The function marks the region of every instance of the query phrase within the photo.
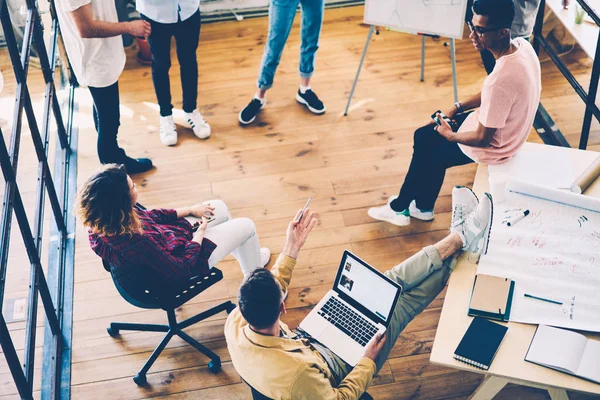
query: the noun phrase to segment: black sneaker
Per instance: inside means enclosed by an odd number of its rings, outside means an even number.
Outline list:
[[[254,97],[251,102],[239,113],[238,119],[241,124],[246,125],[252,123],[255,119],[259,111],[263,108],[266,103],[266,98],[263,103],[262,101]]]
[[[151,160],[147,158],[140,158],[134,159],[130,157],[126,157],[122,163],[125,167],[128,174],[135,174],[142,173],[148,171],[154,167]]]
[[[317,114],[323,114],[326,110],[325,105],[319,99],[315,93],[309,88],[303,95],[299,89],[296,98],[297,102],[306,106],[312,113]]]

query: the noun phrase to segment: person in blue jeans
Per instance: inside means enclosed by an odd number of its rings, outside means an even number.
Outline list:
[[[315,55],[319,45],[319,40],[323,17],[324,7],[324,0],[271,0],[269,8],[269,24],[268,37],[261,64],[257,85],[258,89],[253,99],[239,114],[239,122],[244,125],[248,125],[254,121],[258,113],[266,104],[266,91],[272,87],[275,74],[281,58],[282,53],[292,27],[298,5],[301,5],[302,20],[301,25],[301,41],[299,70],[300,78],[300,84],[296,97],[297,102],[305,106],[314,114],[323,114],[327,109],[310,87],[310,80],[313,74]]]

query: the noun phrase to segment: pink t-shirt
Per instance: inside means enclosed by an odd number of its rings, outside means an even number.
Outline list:
[[[514,53],[500,57],[497,61],[493,71],[484,81],[481,93],[481,106],[464,121],[458,132],[476,131],[479,121],[484,127],[497,129],[489,146],[485,147],[476,147],[459,144],[462,151],[474,161],[489,164],[499,164],[508,161],[518,150],[526,140],[531,129],[540,99],[541,91],[541,77],[540,64],[536,54],[529,42],[521,38],[517,38],[512,41],[518,47]]]

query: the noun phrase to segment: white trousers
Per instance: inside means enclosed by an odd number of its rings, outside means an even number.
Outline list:
[[[211,200],[203,203],[214,207],[214,219],[208,223],[205,237],[217,245],[216,249],[212,253],[208,260],[209,267],[213,267],[230,253],[236,258],[240,265],[243,273],[246,275],[255,269],[263,267],[261,259],[259,239],[254,222],[248,218],[232,218],[227,206],[222,200]],[[193,222],[200,219],[193,217],[186,218]]]

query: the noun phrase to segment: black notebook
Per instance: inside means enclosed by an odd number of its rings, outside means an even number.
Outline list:
[[[479,317],[474,317],[470,325],[454,353],[455,359],[481,369],[488,370],[508,329],[507,327],[487,320]]]

